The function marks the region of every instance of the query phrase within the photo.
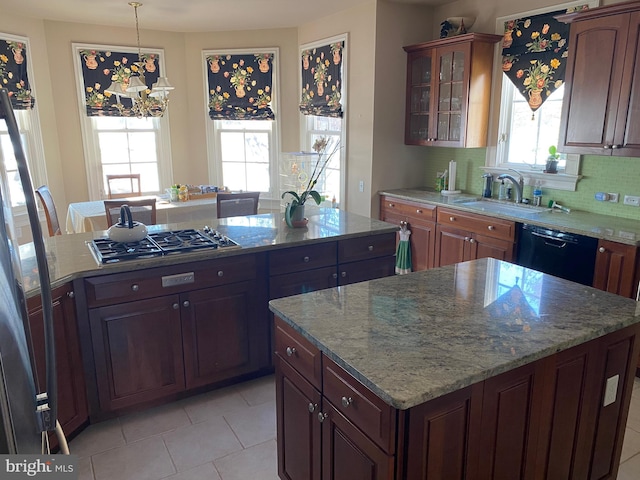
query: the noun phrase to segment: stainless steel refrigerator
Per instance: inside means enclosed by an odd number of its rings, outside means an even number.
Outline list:
[[[25,198],[25,204],[32,233],[40,282],[45,333],[46,381],[46,392],[37,392],[34,357],[31,348],[31,338],[22,281],[18,245],[14,236],[12,208],[4,165],[0,151],[0,198],[2,205],[0,212],[0,453],[38,454],[42,452],[43,433],[55,429],[57,421],[57,391],[51,290],[44,243],[32,184],[16,121],[7,90],[0,88],[0,122],[5,122],[11,141]]]

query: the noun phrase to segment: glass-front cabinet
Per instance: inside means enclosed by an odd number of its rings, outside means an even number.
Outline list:
[[[494,45],[502,36],[472,33],[404,47],[408,54],[407,73],[407,92],[405,144],[414,145],[463,147],[482,147],[486,145],[492,65]]]

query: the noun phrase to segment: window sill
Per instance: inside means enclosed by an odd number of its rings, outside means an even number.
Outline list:
[[[583,177],[580,175],[574,175],[562,173],[550,174],[537,170],[516,170],[523,176],[525,185],[533,186],[539,180],[540,186],[557,190],[576,191],[577,182]],[[515,174],[514,170],[509,168],[489,167],[483,166],[482,168],[485,172],[490,173],[497,177],[499,175],[504,173]]]

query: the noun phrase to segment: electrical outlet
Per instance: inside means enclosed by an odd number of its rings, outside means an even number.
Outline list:
[[[629,205],[639,207],[640,205],[640,196],[636,196],[626,195],[624,197],[624,205]]]
[[[364,192],[364,181],[362,180],[360,181],[359,182],[359,192]]]
[[[608,201],[613,203],[617,203],[619,200],[619,194],[617,193],[608,193],[609,197]]]

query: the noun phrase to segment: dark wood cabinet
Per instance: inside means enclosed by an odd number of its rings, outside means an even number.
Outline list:
[[[411,232],[409,241],[410,245],[413,271],[420,271],[429,269],[434,267],[434,258],[436,206],[403,200],[387,196],[381,196],[380,203],[380,220],[400,226],[404,223]]]
[[[438,208],[435,248],[436,266],[443,266],[470,260],[489,257],[511,262],[514,256],[515,242],[515,222],[443,208]]]
[[[571,47],[568,57],[565,92],[561,122],[560,151],[571,153],[589,153],[601,155],[628,156],[640,156],[640,90],[637,85],[640,80],[640,52],[638,48],[640,35],[640,5],[637,1],[592,9],[577,15],[568,15],[563,19],[572,22],[569,40]]]
[[[637,292],[636,268],[638,256],[638,247],[605,240],[599,240],[594,275],[593,286],[599,289],[627,297],[635,299]]]
[[[76,317],[76,309],[72,285],[68,284],[52,290],[54,331],[56,352],[56,365],[58,396],[58,419],[66,436],[71,436],[88,422],[88,410],[86,392]],[[46,391],[45,354],[42,305],[40,295],[28,299],[27,304],[35,364],[39,391]],[[53,447],[57,447],[57,437],[51,433],[50,440]]]
[[[169,296],[91,309],[89,314],[98,388],[100,407],[101,411],[112,411],[169,396],[185,389],[182,340],[180,306],[178,294]]]
[[[166,398],[170,398],[183,391],[230,381],[248,374],[268,369],[270,362],[268,315],[261,309],[267,299],[264,277],[266,270],[266,257],[262,255],[241,255],[192,264],[147,270],[144,274],[137,272],[85,279],[89,308],[88,313],[97,387],[97,404],[92,415],[124,409]]]
[[[496,35],[472,33],[404,47],[408,55],[407,60],[406,114],[405,125],[405,143],[409,145],[419,145],[461,147],[484,147],[486,144],[494,44],[502,38]]]
[[[394,478],[395,458],[395,411],[379,399],[338,366],[322,356],[316,348],[276,317],[276,396],[278,451],[278,473],[283,480],[331,480],[356,478],[366,480],[390,480]],[[364,431],[375,432],[378,437],[377,442],[368,436]],[[319,380],[328,373],[332,376],[331,380]],[[392,448],[385,450],[380,443]],[[317,370],[324,362],[323,371]],[[331,397],[343,394],[336,399]]]

